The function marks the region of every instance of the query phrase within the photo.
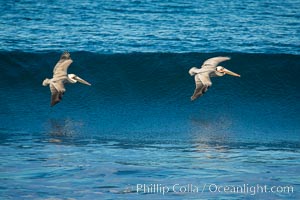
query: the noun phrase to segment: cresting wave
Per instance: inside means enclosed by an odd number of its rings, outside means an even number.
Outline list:
[[[77,73],[83,77],[93,82],[93,88],[97,88],[98,95],[114,96],[136,94],[151,98],[159,98],[165,96],[186,95],[192,92],[194,86],[193,79],[187,73],[189,69],[194,66],[200,66],[205,59],[215,56],[222,55],[230,56],[231,60],[221,64],[241,74],[242,78],[239,80],[231,77],[213,78],[213,86],[210,90],[208,95],[219,94],[223,95],[233,92],[242,95],[261,97],[283,98],[289,96],[292,98],[298,95],[299,82],[297,78],[300,74],[299,66],[300,56],[296,55],[272,54],[257,54],[207,53],[203,54],[199,53],[142,53],[120,54],[100,54],[85,52],[73,52],[71,55],[74,62],[69,69],[69,73]],[[52,75],[52,70],[62,52],[40,53],[8,52],[0,52],[1,78],[1,82],[9,83],[10,87],[27,84],[34,88],[39,87],[42,79]]]
[[[74,61],[69,69],[69,73],[74,73],[89,81],[93,85],[89,88],[79,85],[66,85],[67,91],[62,102],[50,110],[50,90],[41,85],[44,78],[51,76],[53,68],[62,52],[27,53],[23,52],[0,52],[0,84],[1,90],[0,97],[2,101],[0,108],[7,127],[15,120],[30,119],[30,124],[19,120],[19,124],[24,130],[27,125],[32,131],[32,122],[38,124],[50,116],[57,118],[61,117],[66,120],[76,118],[80,121],[85,121],[87,127],[85,131],[118,132],[122,131],[137,132],[164,132],[185,131],[191,127],[209,129],[210,134],[214,130],[220,135],[225,131],[248,132],[267,133],[274,130],[281,135],[285,133],[290,134],[288,138],[296,137],[299,130],[299,116],[298,112],[300,108],[299,97],[300,55],[270,54],[207,53],[142,53],[120,54],[101,54],[86,52],[71,52],[71,56]],[[204,96],[193,102],[189,101],[194,89],[194,81],[187,71],[194,66],[200,66],[204,60],[219,55],[230,56],[232,60],[221,63],[224,67],[241,74],[241,78],[228,76],[212,78],[213,85]]]

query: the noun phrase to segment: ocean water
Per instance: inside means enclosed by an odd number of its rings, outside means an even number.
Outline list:
[[[112,53],[145,52],[232,52],[288,53],[299,54],[299,20],[300,16],[299,9],[299,0],[234,0],[230,1],[218,0],[195,1],[191,0],[168,0],[164,1],[154,0],[120,0],[100,1],[88,0],[84,1],[78,0],[45,0],[36,2],[32,0],[2,0],[0,4],[0,21],[1,27],[0,34],[1,50],[44,51],[61,51],[66,49],[70,51],[86,51]]]
[[[22,0],[18,1],[0,1],[0,150],[0,199],[181,199],[300,199],[300,124],[299,82],[300,72],[300,26],[299,1],[252,0],[240,1],[157,1],[153,0],[137,1],[39,1]],[[67,91],[61,102],[50,108],[50,90],[41,85],[44,78],[52,76],[52,70],[64,50],[70,51],[73,61],[68,73],[75,73],[91,83],[91,87],[78,84],[66,86]],[[221,65],[240,74],[241,78],[226,76],[212,79],[213,85],[205,95],[194,102],[189,101],[194,89],[194,81],[187,71],[194,66],[200,66],[205,59],[221,55],[232,58]]]

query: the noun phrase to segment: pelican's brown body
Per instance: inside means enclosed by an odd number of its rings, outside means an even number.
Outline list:
[[[221,66],[218,66],[219,63],[225,61],[230,60],[230,58],[228,57],[223,57],[219,56],[219,57],[210,58],[204,62],[200,69],[194,67],[189,70],[189,74],[192,76],[195,76],[195,81],[196,87],[194,91],[194,93],[191,98],[192,101],[203,95],[208,89],[212,84],[210,77],[219,76],[223,76],[227,74],[240,77],[240,75],[230,71]]]
[[[46,78],[43,82],[42,84],[43,86],[47,86],[49,85],[51,93],[51,106],[53,106],[60,102],[66,90],[64,84],[67,83],[75,83],[78,81],[82,83],[87,85],[91,85],[91,84],[84,80],[73,74],[67,74],[67,72],[68,68],[73,61],[70,56],[69,52],[64,52],[61,57],[57,64],[55,66],[53,70],[53,78],[51,79]]]

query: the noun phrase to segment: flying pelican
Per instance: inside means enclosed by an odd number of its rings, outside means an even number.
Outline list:
[[[223,75],[228,74],[234,76],[240,77],[240,75],[233,72],[221,66],[218,66],[220,62],[226,61],[231,59],[228,57],[224,57],[218,56],[220,57],[214,57],[209,59],[205,61],[200,69],[193,67],[188,71],[191,76],[195,76],[195,80],[196,88],[195,88],[193,96],[191,98],[192,101],[203,95],[208,89],[212,84],[210,77],[221,76],[225,76]]]
[[[70,56],[69,52],[65,52],[61,55],[60,59],[53,69],[53,78],[51,79],[46,78],[43,82],[42,84],[43,86],[47,86],[49,85],[51,93],[51,106],[53,106],[60,102],[66,90],[64,86],[65,83],[74,83],[79,82],[90,86],[91,84],[84,80],[74,74],[67,74],[67,72],[68,68],[73,61]]]

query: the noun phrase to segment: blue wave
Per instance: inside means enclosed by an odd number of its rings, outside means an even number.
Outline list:
[[[181,132],[200,127],[212,129],[221,134],[225,132],[263,133],[272,137],[273,132],[280,134],[288,134],[291,138],[296,137],[299,130],[299,80],[300,74],[299,65],[300,55],[276,54],[202,53],[142,53],[120,54],[101,54],[86,52],[75,52],[71,53],[74,62],[69,69],[69,73],[74,73],[92,83],[92,88],[81,85],[68,85],[63,101],[53,108],[49,108],[50,94],[49,89],[41,86],[43,78],[52,76],[52,70],[62,52],[27,53],[21,52],[0,52],[1,77],[0,82],[2,92],[0,93],[1,103],[1,116],[4,126],[17,126],[12,122],[15,120],[19,121],[18,126],[27,127],[32,130],[32,121],[36,124],[42,123],[42,119],[51,117],[58,118],[74,118],[87,122],[86,132],[100,132],[125,131],[132,132],[140,131],[151,132]],[[194,89],[194,79],[188,75],[189,67],[200,66],[205,59],[219,55],[230,56],[232,60],[222,63],[225,67],[242,75],[241,78],[226,76],[212,79],[213,85],[206,94],[195,102],[189,101]]]
[[[73,52],[72,55],[74,62],[69,69],[69,73],[74,73],[88,79],[95,84],[92,86],[97,88],[107,95],[126,95],[131,91],[134,93],[139,93],[143,96],[151,96],[154,98],[161,96],[167,96],[178,93],[178,95],[185,94],[185,91],[193,88],[193,81],[187,72],[191,66],[200,66],[205,59],[220,55],[230,56],[231,60],[221,64],[243,75],[240,80],[230,77],[224,77],[213,80],[214,85],[212,89],[217,93],[222,91],[216,91],[221,87],[226,88],[228,92],[232,90],[254,96],[263,96],[297,95],[297,88],[299,85],[297,78],[300,74],[298,66],[300,59],[300,55],[276,54],[251,54],[229,53],[143,53],[117,54],[101,54],[85,52]],[[53,67],[60,56],[60,52],[42,53],[6,52],[0,52],[0,60],[2,81],[12,84],[28,84],[34,87],[40,86],[35,82],[40,82],[45,77],[52,76]]]

